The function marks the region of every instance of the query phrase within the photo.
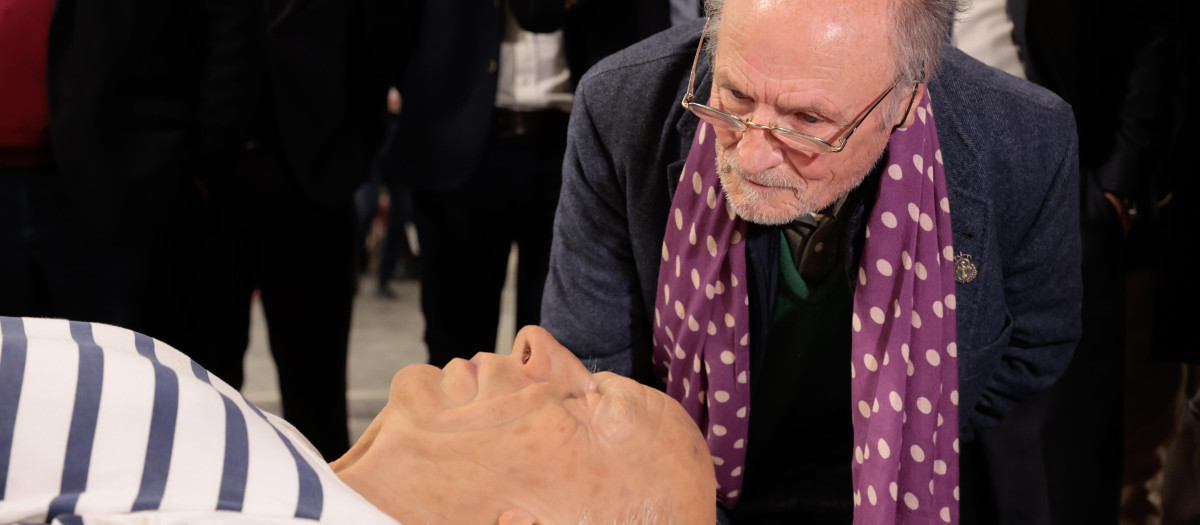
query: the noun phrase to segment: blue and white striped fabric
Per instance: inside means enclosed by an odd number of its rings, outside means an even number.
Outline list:
[[[112,326],[61,320],[0,317],[0,523],[104,524],[247,523],[279,524],[310,523],[397,524],[340,481],[304,437],[282,419],[262,412],[233,389],[176,350],[147,336]]]

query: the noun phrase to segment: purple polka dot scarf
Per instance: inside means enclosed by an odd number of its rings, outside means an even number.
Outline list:
[[[893,131],[878,196],[868,219],[849,325],[852,335],[850,372],[854,441],[851,461],[855,524],[958,523],[957,362],[952,234],[944,171],[928,91],[911,126]],[[746,225],[729,206],[716,169],[715,134],[708,123],[700,122],[673,201],[664,238],[655,311],[653,362],[670,395],[681,402],[705,433],[717,474],[718,498],[732,509],[740,497],[751,409],[749,375],[749,299],[746,281]]]

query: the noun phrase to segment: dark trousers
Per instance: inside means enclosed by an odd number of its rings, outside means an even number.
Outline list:
[[[1122,448],[1125,342],[1125,248],[1116,212],[1095,186],[1085,179],[1082,210],[1083,268],[1082,335],[1072,361],[1058,382],[1029,400],[1017,403],[999,426],[979,432],[979,439],[962,448],[962,523],[966,525],[995,523],[1014,524],[1112,525],[1117,522],[1122,478]]]
[[[479,170],[463,188],[447,192],[413,191],[413,203],[421,260],[421,303],[426,323],[425,336],[430,364],[441,366],[456,357],[466,358],[476,353],[495,349],[502,289],[511,245],[516,242],[518,251],[516,323],[518,327],[539,323],[542,293],[548,269],[553,220],[561,184],[561,166],[565,151],[566,117],[564,113],[560,129],[513,137],[492,136],[483,154]]]
[[[408,260],[414,257],[405,231],[406,222],[411,222],[411,196],[409,190],[398,181],[399,177],[383,173],[379,167],[373,169],[371,177],[354,192],[357,214],[356,266],[360,272],[367,270],[369,264],[366,244],[380,207],[379,202],[381,188],[386,190],[389,200],[386,215],[386,225],[384,238],[379,249],[380,255],[377,277],[377,284],[381,289],[385,288],[395,275],[397,267],[402,258]]]
[[[196,256],[195,220],[200,202],[198,194],[172,195],[174,215],[147,217],[134,225],[125,225],[116,232],[103,235],[89,226],[54,167],[47,166],[34,168],[0,167],[0,315],[53,317],[112,324],[141,332],[186,350],[191,340],[190,321]]]
[[[237,179],[246,183],[213,196],[209,228],[205,235],[204,286],[200,294],[201,308],[202,343],[189,353],[197,362],[238,389],[243,381],[243,360],[248,343],[251,297],[259,289],[267,323],[270,349],[278,371],[284,418],[297,427],[327,459],[336,459],[348,449],[346,390],[347,352],[355,281],[353,264],[355,220],[351,194],[346,195],[345,206],[330,210],[310,202],[274,155],[260,153],[247,160]]]
[[[389,206],[387,212],[387,224],[385,236],[382,244],[377,279],[380,289],[386,288],[396,274],[397,268],[401,261],[405,261],[406,265],[415,264],[413,251],[409,245],[406,229],[406,224],[411,221],[411,195],[407,188],[398,182],[390,181],[387,185],[389,200]]]
[[[78,216],[56,170],[50,167],[28,168],[0,167],[0,315],[17,316],[57,317],[127,326],[130,320],[130,283],[133,277],[130,271],[130,252],[111,242],[105,242],[88,231],[85,221]]]
[[[1085,327],[1090,327],[1081,340],[1076,355],[1064,376],[1053,386],[1032,399],[1016,404],[999,426],[980,431],[976,442],[964,445],[962,455],[962,524],[967,525],[986,524],[1065,525],[1116,524],[1122,473],[1123,321],[1119,315],[1110,319],[1107,305],[1085,302]],[[1097,318],[1112,321],[1107,323],[1095,322]]]
[[[964,525],[1051,525],[1043,445],[1043,431],[1048,406],[1040,401],[1016,404],[998,427],[978,430],[974,441],[961,443],[960,464],[960,522]]]
[[[1124,372],[1126,340],[1126,246],[1115,209],[1090,183],[1081,202],[1081,226],[1083,245],[1083,333],[1073,359],[1062,379],[1047,392],[1048,413],[1045,418],[1045,442],[1046,474],[1051,516],[1054,524],[1106,525],[1116,523],[1119,512],[1123,462],[1124,396]]]

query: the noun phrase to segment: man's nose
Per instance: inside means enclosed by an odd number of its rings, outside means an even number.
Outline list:
[[[757,173],[774,168],[781,164],[784,158],[782,147],[778,139],[774,137],[769,130],[754,127],[750,127],[743,132],[736,149],[740,165],[746,172]]]

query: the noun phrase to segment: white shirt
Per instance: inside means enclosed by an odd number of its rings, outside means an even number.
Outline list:
[[[550,33],[535,33],[522,29],[506,6],[506,27],[500,47],[496,107],[520,111],[528,111],[546,109],[557,109],[570,113],[573,97],[570,81],[570,72],[567,66],[561,30]]]
[[[1012,38],[1013,24],[1006,11],[1006,0],[974,0],[971,8],[967,13],[956,20],[952,34],[952,44],[977,60],[1021,78],[1026,78],[1025,72],[1018,55],[1018,49]]]
[[[106,325],[47,319],[0,318],[0,523],[48,523],[66,525],[201,524],[261,524],[340,523],[398,525],[339,479],[312,446],[293,427],[277,417],[260,411],[231,387],[176,350],[144,335]]]

